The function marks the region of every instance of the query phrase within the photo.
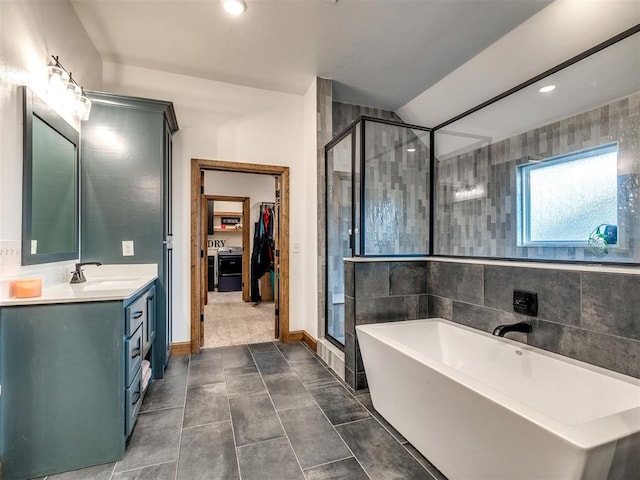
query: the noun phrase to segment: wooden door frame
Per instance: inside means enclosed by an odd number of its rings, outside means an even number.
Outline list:
[[[242,244],[243,248],[242,259],[242,300],[246,302],[250,301],[250,258],[251,252],[249,248],[250,244],[250,197],[217,195],[213,194],[203,194],[206,200],[218,201],[242,203],[243,212],[242,213]]]
[[[191,354],[200,352],[201,327],[200,322],[203,314],[200,294],[204,277],[202,270],[201,251],[207,245],[202,245],[201,200],[204,190],[203,171],[221,171],[270,175],[279,177],[281,182],[280,205],[279,252],[280,271],[279,280],[280,289],[279,294],[279,319],[280,331],[279,340],[284,342],[293,340],[289,335],[289,184],[290,173],[289,167],[281,166],[211,160],[192,158],[191,163],[191,306]]]

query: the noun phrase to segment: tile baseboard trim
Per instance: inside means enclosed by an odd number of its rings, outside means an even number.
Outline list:
[[[330,342],[323,338],[317,340],[318,346],[318,354],[323,361],[327,364],[329,368],[337,374],[339,378],[344,381],[345,377],[345,366],[344,353]]]
[[[317,352],[317,343],[316,339],[312,337],[309,333],[303,330],[304,331],[294,331],[290,332],[284,336],[283,341],[285,343],[289,343],[298,342],[302,341],[306,343],[309,348],[314,352]]]
[[[191,354],[191,343],[189,342],[178,342],[176,343],[172,343],[171,346],[171,355],[175,355],[178,356],[183,355],[187,355]]]

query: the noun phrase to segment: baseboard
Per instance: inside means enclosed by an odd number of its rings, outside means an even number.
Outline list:
[[[305,331],[303,331],[303,340],[313,352],[317,352],[317,342],[315,338],[314,338],[309,334]]]
[[[317,341],[310,334],[305,331],[292,331],[287,334],[284,339],[283,338],[284,343],[291,343],[298,342],[302,341],[306,343],[309,348],[314,352],[318,351],[317,350]]]
[[[171,343],[171,355],[177,355],[175,356],[185,355],[189,355],[191,352],[191,342],[179,342],[175,343]]]

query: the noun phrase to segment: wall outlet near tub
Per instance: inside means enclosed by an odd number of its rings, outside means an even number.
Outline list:
[[[127,241],[122,241],[122,255],[125,256],[134,256],[134,242],[133,240],[129,240]]]
[[[513,304],[514,312],[530,316],[537,316],[538,312],[538,300],[536,292],[532,292],[521,290],[514,290],[513,295]]]

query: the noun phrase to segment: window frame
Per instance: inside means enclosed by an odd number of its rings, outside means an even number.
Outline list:
[[[517,189],[517,247],[548,247],[552,248],[571,247],[583,248],[588,246],[588,237],[584,241],[578,240],[540,240],[534,241],[530,240],[531,221],[529,213],[530,209],[530,172],[541,168],[545,168],[563,163],[567,163],[614,152],[618,155],[618,141],[551,157],[538,161],[521,164],[516,167]],[[618,214],[616,210],[616,226],[618,222]],[[621,243],[610,246],[614,248]],[[616,206],[619,201],[616,196]],[[615,160],[617,166],[618,158]]]

